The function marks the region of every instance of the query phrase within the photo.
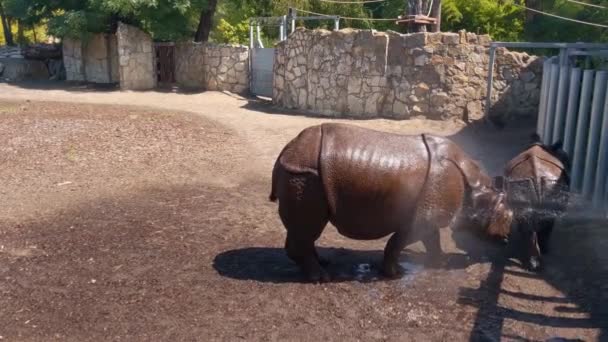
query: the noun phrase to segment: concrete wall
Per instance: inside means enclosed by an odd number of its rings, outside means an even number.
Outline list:
[[[156,79],[154,61],[155,59],[153,42],[150,36],[141,30],[135,27],[119,23],[116,35],[118,44],[119,67],[120,83],[122,89],[128,90],[141,90],[156,88]]]
[[[274,71],[274,102],[282,107],[304,110],[335,117],[386,117],[402,119],[417,116],[422,116],[433,119],[464,118],[479,119],[483,114],[488,68],[488,36],[463,32],[457,33],[427,33],[405,34],[346,29],[338,31],[310,30],[300,28],[285,41],[277,44]],[[496,62],[493,103],[501,103],[501,115],[512,113],[533,114],[537,109],[542,68],[542,60],[537,57],[499,49]]]

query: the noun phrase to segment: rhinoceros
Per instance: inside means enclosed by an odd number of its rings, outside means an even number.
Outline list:
[[[507,194],[507,203],[514,212],[514,229],[523,237],[523,265],[534,272],[542,269],[541,256],[548,253],[549,241],[556,219],[565,214],[569,200],[570,177],[568,173],[570,166],[569,156],[562,149],[561,140],[549,146],[542,143],[539,136],[535,134],[531,145],[507,163],[504,172],[505,190]]]
[[[298,265],[310,282],[330,282],[329,275],[323,266],[325,262],[319,258],[315,244],[328,222],[332,223],[343,236],[358,240],[380,239],[392,234],[385,247],[381,271],[387,278],[397,278],[404,273],[398,262],[401,251],[411,243],[422,241],[432,261],[442,259],[439,228],[454,225],[463,216],[473,229],[491,238],[501,239],[508,238],[513,212],[506,206],[504,192],[494,187],[494,182],[461,148],[447,138],[430,135],[404,135],[388,133],[345,124],[326,123],[304,129],[284,147],[274,164],[270,200],[279,201],[278,210],[280,218],[287,231],[285,246],[287,256]]]

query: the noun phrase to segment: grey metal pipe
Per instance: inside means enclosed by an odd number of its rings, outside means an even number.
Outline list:
[[[583,180],[584,168],[587,146],[587,132],[589,125],[591,98],[593,90],[593,82],[595,71],[593,70],[585,70],[583,73],[583,78],[581,92],[581,98],[579,104],[578,116],[575,140],[575,145],[573,154],[572,171],[572,187],[575,192],[581,192],[583,188]]]
[[[579,99],[581,83],[582,72],[580,68],[572,68],[570,75],[570,85],[568,95],[568,105],[566,113],[566,118],[564,140],[564,148],[569,157],[573,157],[576,128],[576,120],[577,108]]]
[[[554,127],[555,120],[556,98],[557,98],[558,82],[560,70],[560,66],[557,64],[552,64],[550,67],[550,82],[547,94],[547,103],[545,121],[544,133],[542,139],[545,144],[549,144],[551,143]]]
[[[599,133],[599,146],[598,159],[596,171],[596,180],[594,190],[593,203],[598,207],[603,204],[605,193],[606,184],[608,176],[608,101],[605,100],[608,95],[608,89],[604,96],[604,107],[602,115],[603,117]]]
[[[544,134],[544,130],[546,118],[547,93],[550,80],[550,67],[552,63],[550,59],[543,63],[543,68],[540,98],[538,115],[537,122],[537,134],[542,137]]]
[[[250,33],[249,31],[250,39],[250,49],[253,49],[254,47],[254,28],[252,24],[250,24]]]
[[[592,199],[594,189],[599,145],[599,137],[601,129],[602,110],[604,106],[606,89],[606,82],[608,78],[608,71],[597,71],[594,87],[592,106],[588,136],[588,140],[583,183],[583,195],[588,199]]]
[[[486,122],[489,121],[489,115],[491,103],[491,99],[493,86],[493,75],[495,59],[496,47],[490,47],[489,54],[489,65],[488,72],[487,89],[486,93],[485,112],[484,118]]]
[[[552,139],[551,144],[564,139],[565,119],[565,114],[566,112],[568,84],[570,76],[570,66],[560,66],[559,81],[557,93],[557,99],[554,126]]]

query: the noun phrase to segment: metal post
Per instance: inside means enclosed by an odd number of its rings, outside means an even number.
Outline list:
[[[604,116],[602,122],[600,133],[598,161],[596,172],[596,180],[594,190],[593,202],[598,208],[604,200],[606,184],[608,180],[608,114],[608,101],[605,101],[604,110],[603,112]]]
[[[263,44],[261,40],[261,28],[259,24],[258,23],[256,29],[257,33],[257,37],[258,47],[263,48],[264,48]]]
[[[596,74],[595,86],[593,94],[593,98],[591,115],[588,136],[587,152],[586,156],[584,177],[583,182],[583,195],[588,199],[592,199],[595,182],[598,152],[599,150],[599,145],[602,114],[602,110],[604,106],[605,99],[603,97],[606,91],[606,86],[608,75],[608,71],[598,71]]]
[[[539,107],[536,133],[542,138],[544,132],[544,128],[546,123],[546,119],[547,91],[550,81],[550,67],[552,59],[549,59],[543,63],[543,70],[542,74],[541,87]]]
[[[286,32],[286,16],[282,16],[281,20],[280,31],[280,41],[284,41],[285,40]]]
[[[490,110],[492,93],[493,83],[493,73],[494,69],[495,57],[496,47],[492,46],[491,45],[489,53],[489,61],[488,76],[486,96],[485,111],[485,121],[489,123],[489,114]]]
[[[568,106],[566,114],[566,120],[564,140],[564,147],[566,152],[571,159],[573,155],[576,129],[576,115],[579,102],[579,96],[581,84],[581,80],[582,72],[580,68],[573,68],[570,77],[570,85],[568,97]]]
[[[594,70],[585,70],[583,73],[583,79],[581,91],[581,96],[578,113],[578,117],[575,138],[575,145],[573,154],[572,173],[572,186],[575,192],[580,192],[583,188],[583,181],[585,157],[586,157],[585,153],[587,149],[587,131],[589,128],[589,123],[591,99],[593,88]]]
[[[334,31],[339,31],[340,27],[340,18],[338,17],[334,19]]]
[[[254,23],[250,22],[250,49],[253,49],[254,47],[254,31],[253,24]]]
[[[563,65],[559,67],[560,69],[559,82],[558,86],[556,102],[556,109],[554,126],[552,139],[551,143],[554,143],[560,140],[563,142],[564,137],[565,125],[565,114],[566,110],[568,85],[570,74],[570,70],[569,66]]]
[[[560,68],[559,64],[550,64],[550,83],[548,88],[547,97],[548,97],[547,101],[544,131],[542,138],[543,143],[548,144],[552,144],[552,138],[554,129],[555,119],[556,102],[557,97],[558,83],[559,78]]]

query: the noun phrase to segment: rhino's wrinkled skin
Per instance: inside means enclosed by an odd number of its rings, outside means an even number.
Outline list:
[[[561,148],[561,141],[549,146],[541,144],[539,136],[533,135],[533,144],[507,163],[504,173],[509,205],[514,211],[514,228],[523,236],[524,250],[524,265],[531,270],[539,270],[541,266],[541,255],[548,253],[548,243],[556,218],[564,213],[567,206],[570,181],[568,173],[569,165],[569,158]]]
[[[410,136],[386,133],[343,124],[324,124],[307,128],[285,146],[275,163],[272,176],[272,187],[270,199],[279,201],[279,215],[288,232],[285,247],[289,257],[298,264],[311,281],[329,281],[329,276],[322,267],[314,245],[328,222],[332,223],[343,236],[359,240],[379,239],[393,233],[385,248],[382,270],[387,277],[396,277],[402,273],[397,261],[401,250],[410,243],[422,241],[430,255],[436,260],[441,254],[439,229],[453,224],[459,213],[465,213],[489,236],[504,238],[509,234],[512,214],[505,204],[504,195],[493,188],[492,181],[459,147],[447,139],[428,135]]]

